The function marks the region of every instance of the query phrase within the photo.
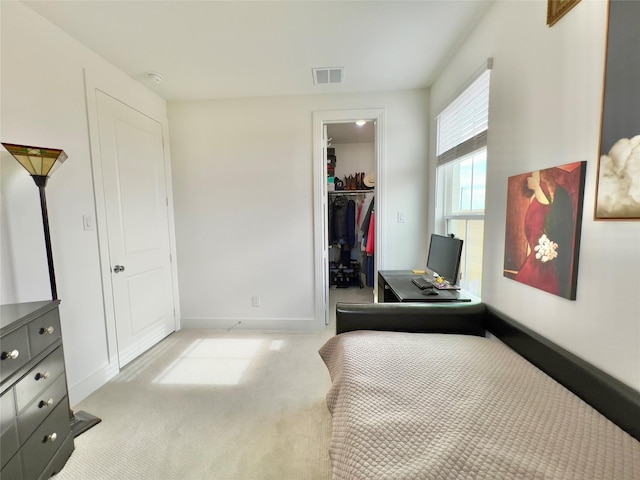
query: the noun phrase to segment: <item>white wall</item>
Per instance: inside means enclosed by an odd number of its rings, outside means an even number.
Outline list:
[[[345,176],[352,175],[358,172],[362,172],[366,175],[370,173],[375,173],[375,143],[344,143],[334,145],[336,157],[335,175],[343,180]]]
[[[483,286],[483,300],[635,388],[640,389],[640,222],[595,222],[593,217],[603,82],[607,1],[582,1],[552,28],[545,26],[546,2],[538,1],[519,2],[497,1],[441,74],[431,89],[430,102],[432,119],[489,56],[494,58],[494,68],[491,75],[486,213]],[[505,278],[502,273],[504,252],[507,178],[517,174],[581,160],[587,160],[587,170],[576,302],[569,301]],[[431,149],[431,169],[435,162],[433,145]]]
[[[392,268],[410,268],[423,264],[426,250],[426,219],[424,215],[427,144],[426,90],[389,93],[298,96],[191,102],[170,102],[168,106],[171,140],[179,277],[183,326],[210,326],[227,328],[241,321],[239,328],[308,328],[314,321],[314,268],[312,130],[312,111],[381,108],[386,109],[387,206],[385,255]],[[401,209],[406,212],[406,224],[396,224],[396,212]],[[261,296],[262,307],[252,308],[250,298]]]
[[[58,293],[62,301],[60,308],[70,399],[72,406],[104,383],[117,372],[117,365],[109,364],[97,238],[97,230],[87,231],[83,229],[83,214],[96,218],[83,74],[85,68],[104,85],[111,85],[120,92],[130,95],[143,107],[166,113],[164,101],[67,35],[20,2],[1,2],[1,139],[5,142],[65,149],[69,159],[51,176],[46,189]],[[51,299],[50,294],[37,188],[25,170],[6,152],[2,150],[1,163],[0,269],[2,273],[0,289],[0,304]]]

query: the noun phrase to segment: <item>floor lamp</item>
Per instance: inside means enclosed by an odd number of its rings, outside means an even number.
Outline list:
[[[43,226],[52,299],[57,301],[58,297],[52,253],[45,189],[48,179],[53,170],[67,159],[67,155],[63,150],[11,144],[2,142],[2,144],[11,155],[27,170],[32,177],[39,190]],[[76,437],[101,421],[101,419],[83,411],[74,412],[70,411],[71,430]]]

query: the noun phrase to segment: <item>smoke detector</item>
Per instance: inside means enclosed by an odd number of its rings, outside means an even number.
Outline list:
[[[322,68],[312,68],[313,77],[314,85],[329,85],[340,84],[344,83],[345,71],[345,67],[324,67]]]
[[[157,84],[161,83],[164,79],[164,77],[160,74],[156,72],[151,71],[146,73],[148,79],[152,81]]]

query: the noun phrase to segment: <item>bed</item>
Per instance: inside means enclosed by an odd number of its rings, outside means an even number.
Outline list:
[[[471,323],[449,306],[426,310],[436,320],[432,323],[416,320],[425,316],[425,310],[421,308],[418,316],[398,306],[377,308],[339,305],[343,322],[338,328],[339,334],[329,339],[319,352],[329,371],[333,385],[327,395],[327,404],[332,416],[333,428],[330,450],[334,479],[510,479],[595,479],[640,480],[640,442],[633,436],[636,418],[623,428],[504,343],[481,335],[478,325],[487,326],[487,308],[483,305],[464,308],[476,316]],[[638,398],[621,386],[631,405],[622,415],[635,415]],[[390,331],[381,327],[380,318],[397,313],[391,325],[405,331]],[[373,330],[359,329],[369,323]],[[615,404],[616,411],[627,399]]]

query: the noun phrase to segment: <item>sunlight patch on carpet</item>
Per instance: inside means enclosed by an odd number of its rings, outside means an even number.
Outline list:
[[[284,344],[284,341],[282,340],[272,340],[270,343],[269,349],[273,351],[277,351],[281,350]]]
[[[257,339],[198,339],[177,358],[159,375],[154,379],[153,383],[177,385],[237,385],[241,383],[244,374],[261,347],[263,340]]]

